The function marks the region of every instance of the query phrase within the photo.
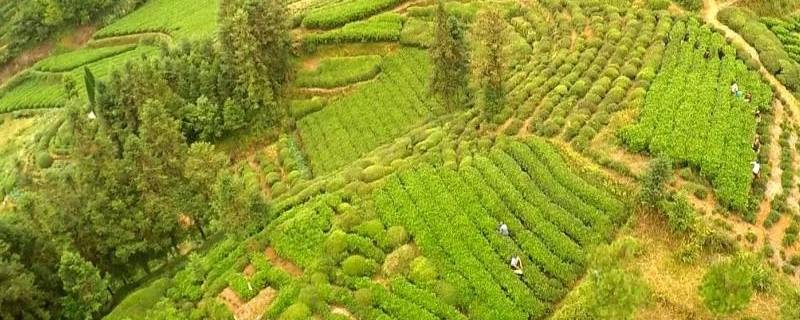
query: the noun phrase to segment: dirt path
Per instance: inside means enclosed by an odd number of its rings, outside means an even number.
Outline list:
[[[405,13],[405,12],[408,8],[417,4],[422,4],[427,2],[427,0],[414,0],[412,1],[408,1],[393,9],[392,11],[396,13]]]
[[[756,242],[758,244],[762,243],[765,236],[765,232],[763,228],[763,224],[771,210],[771,200],[782,191],[781,179],[782,171],[780,166],[781,156],[780,136],[782,132],[781,124],[784,120],[785,114],[782,103],[776,100],[773,107],[773,122],[770,126],[769,130],[770,134],[768,162],[769,162],[771,170],[768,181],[766,186],[765,195],[760,205],[756,220],[756,226],[759,232],[755,232],[758,238]]]
[[[339,305],[335,305],[331,306],[331,313],[334,314],[341,315],[349,319],[353,320],[357,320],[357,318],[348,310],[344,307]]]
[[[218,295],[218,299],[222,301],[233,315],[235,320],[252,320],[260,318],[277,296],[278,291],[270,287],[267,287],[259,292],[254,298],[246,302],[245,302],[230,288],[226,288]]]
[[[58,46],[70,49],[76,49],[85,45],[91,38],[96,29],[94,26],[84,26],[78,28],[71,34],[60,39],[49,40],[23,52],[18,56],[0,67],[0,87],[17,74],[33,65],[37,62],[49,56]]]
[[[275,266],[285,271],[294,277],[298,277],[303,274],[303,270],[298,266],[292,262],[284,259],[278,255],[274,248],[268,246],[265,250],[265,254],[270,263]]]

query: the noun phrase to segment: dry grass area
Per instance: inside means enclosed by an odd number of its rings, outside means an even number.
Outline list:
[[[780,311],[779,299],[773,294],[756,293],[747,309],[742,312],[727,317],[715,317],[704,306],[699,293],[698,288],[709,265],[722,257],[715,255],[705,255],[692,264],[683,264],[675,258],[678,251],[683,247],[684,240],[672,235],[663,221],[656,216],[637,216],[628,230],[624,231],[623,235],[634,237],[644,245],[644,254],[633,262],[635,269],[639,270],[653,292],[653,301],[649,306],[637,312],[637,319],[740,319],[750,317],[763,320],[778,319]]]

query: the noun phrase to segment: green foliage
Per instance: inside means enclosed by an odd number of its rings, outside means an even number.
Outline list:
[[[419,286],[428,286],[442,276],[458,288],[471,287],[474,292],[457,290],[473,308],[468,317],[504,318],[522,314],[538,315],[563,295],[567,286],[577,279],[586,261],[582,246],[597,242],[608,229],[616,207],[620,205],[616,200],[575,175],[549,144],[532,138],[528,144],[504,141],[485,156],[476,156],[473,166],[464,166],[459,170],[423,166],[411,172],[402,171],[388,178],[387,184],[374,195],[375,205],[384,222],[390,225],[403,225],[414,238],[414,242],[427,257],[416,257],[409,267],[408,278]],[[506,263],[514,254],[523,258],[524,274],[519,276],[513,274]],[[504,237],[496,231],[501,222],[506,223],[512,231],[512,238]],[[450,277],[451,269],[465,275],[466,279]],[[395,254],[390,254],[384,267],[395,262]]]
[[[687,10],[694,11],[700,10],[703,6],[703,4],[702,0],[677,0],[676,3],[682,7]]]
[[[647,0],[647,6],[649,9],[656,10],[666,10],[669,6],[672,3],[668,0]]]
[[[497,8],[491,8],[479,12],[473,30],[476,39],[481,45],[476,56],[476,72],[478,75],[478,80],[483,91],[484,99],[484,110],[486,114],[490,119],[499,113],[504,106],[505,93],[503,83],[507,56],[504,49],[509,41],[505,35],[507,26],[500,12]]]
[[[440,100],[447,111],[453,111],[467,107],[471,102],[471,96],[468,86],[469,81],[470,59],[465,38],[465,33],[462,25],[457,19],[447,14],[443,2],[439,1],[436,12],[436,17],[434,23],[434,41],[429,51],[433,65],[433,74],[430,84],[430,92]]]
[[[268,219],[269,209],[267,204],[263,198],[260,187],[256,178],[252,172],[248,170],[244,170],[243,172],[234,174],[229,172],[221,173],[216,183],[214,192],[215,194],[212,205],[218,216],[222,219],[225,230],[232,234],[244,235],[265,221],[258,222],[262,219]]]
[[[136,49],[137,45],[123,45],[116,46],[82,49],[62,54],[49,57],[35,64],[33,68],[40,71],[49,72],[65,72],[73,70],[79,67],[129,51]]]
[[[130,294],[115,307],[113,311],[104,317],[104,319],[113,320],[136,319],[143,319],[148,311],[154,308],[159,301],[161,300],[170,284],[169,279],[161,279],[157,280],[138,290]]]
[[[667,217],[668,224],[671,231],[682,234],[688,234],[693,232],[698,219],[697,214],[692,206],[688,201],[685,196],[679,195],[672,201],[666,201],[659,203],[659,207]]]
[[[340,87],[358,82],[369,80],[377,76],[380,72],[381,57],[376,55],[369,55],[367,56],[341,57],[327,58],[321,60],[319,65],[313,70],[299,72],[296,79],[295,84],[301,87],[324,88],[331,88]]]
[[[101,277],[98,270],[89,262],[73,252],[66,251],[62,254],[58,272],[59,278],[61,278],[63,288],[67,294],[63,300],[63,313],[66,318],[77,319],[92,319],[105,305],[111,298],[110,294],[107,290],[107,284]]]
[[[311,99],[299,100],[292,100],[290,103],[290,114],[297,120],[301,119],[306,116],[313,113],[321,110],[325,107],[326,101],[319,97],[315,97]]]
[[[312,316],[311,310],[308,306],[302,303],[295,303],[290,306],[280,315],[279,320],[299,320],[308,319]]]
[[[217,18],[220,0],[149,0],[142,7],[98,31],[94,36],[97,39],[143,33],[164,33],[178,39],[199,39],[213,36],[217,29]]]
[[[53,159],[48,151],[41,151],[37,153],[36,158],[36,162],[37,166],[41,169],[46,169],[51,167],[53,163]]]
[[[667,184],[672,177],[672,170],[673,164],[671,159],[665,156],[661,156],[651,160],[648,169],[642,179],[642,186],[639,195],[639,199],[642,204],[651,207],[655,207],[665,196],[665,189]]]
[[[651,87],[638,123],[623,130],[622,137],[629,147],[636,151],[648,150],[651,154],[665,154],[677,161],[689,164],[711,180],[718,197],[724,205],[740,212],[747,212],[751,182],[753,177],[750,164],[756,157],[751,145],[755,137],[755,109],[769,106],[772,96],[770,87],[762,81],[757,73],[749,70],[743,63],[737,61],[732,49],[726,45],[721,36],[698,26],[691,19],[688,24],[679,23],[671,30],[671,37],[678,39],[688,36],[688,41],[671,41],[667,47],[661,71]],[[740,89],[747,93],[752,93],[753,99],[750,103],[733,95],[729,89],[733,82],[737,82]],[[697,46],[708,47],[698,51]],[[706,54],[705,50],[718,53]]]
[[[319,257],[323,249],[323,244],[327,236],[326,233],[330,228],[330,220],[333,214],[332,209],[316,201],[312,201],[304,206],[294,208],[283,215],[290,215],[291,217],[274,226],[270,235],[270,242],[278,253],[283,257],[287,258],[295,262],[302,267],[311,267],[317,257]]]
[[[350,276],[368,276],[375,272],[376,268],[376,263],[362,256],[358,255],[353,255],[345,259],[342,263],[342,269],[344,273]]]
[[[401,32],[399,42],[404,45],[413,46],[424,48],[429,48],[433,43],[434,36],[433,33],[433,23],[419,19],[412,18],[407,20],[404,24]]]
[[[763,16],[782,17],[795,12],[800,7],[800,3],[796,0],[772,0],[768,1],[752,0],[743,0],[736,4],[742,6],[754,11],[759,16]]]
[[[399,39],[401,31],[403,27],[403,17],[394,13],[386,13],[371,18],[367,20],[349,23],[340,28],[318,33],[313,33],[307,36],[303,39],[303,43],[307,50],[313,50],[316,46],[329,44],[352,43],[377,42],[396,41]]]
[[[386,236],[388,240],[388,244],[390,248],[396,248],[406,243],[409,238],[408,234],[405,229],[401,226],[393,226],[387,229]]]
[[[64,105],[64,92],[63,94],[61,83],[44,77],[36,76],[28,76],[18,84],[4,89],[0,90],[0,114],[24,109],[57,108]]]
[[[749,265],[744,263],[738,259],[728,259],[712,264],[704,277],[699,289],[704,302],[708,309],[717,314],[730,314],[736,312],[745,308],[750,301],[753,294],[753,272]]]
[[[363,84],[354,92],[333,101],[322,110],[304,117],[297,122],[300,137],[314,173],[320,175],[330,172],[354,161],[375,148],[389,142],[438,109],[437,105],[424,100],[427,76],[430,71],[430,64],[423,51],[412,49],[402,49],[386,58],[383,63],[383,74],[374,81]]]
[[[303,26],[307,28],[314,28],[329,29],[341,26],[349,22],[363,19],[395,6],[403,2],[402,0],[350,0],[339,4],[321,7],[308,13],[303,20]]]

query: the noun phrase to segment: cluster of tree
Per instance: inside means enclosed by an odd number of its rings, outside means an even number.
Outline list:
[[[82,103],[74,80],[67,81],[68,102],[63,113],[72,130],[71,150],[67,161],[63,161],[29,179],[12,212],[0,216],[0,289],[0,319],[92,318],[101,313],[116,290],[135,281],[154,267],[178,254],[178,246],[188,240],[204,241],[212,232],[244,232],[267,222],[270,208],[256,179],[244,170],[230,167],[229,160],[208,143],[226,132],[252,125],[265,126],[282,124],[286,113],[279,107],[281,88],[290,77],[290,43],[284,12],[279,1],[223,1],[220,18],[222,27],[218,42],[205,41],[164,48],[159,56],[141,59],[113,73],[109,82],[98,82],[87,69],[84,78],[88,103]]]
[[[439,1],[435,16],[434,42],[430,49],[430,53],[434,66],[430,87],[431,94],[440,101],[448,112],[473,105],[473,99],[470,87],[470,72],[476,74],[479,88],[483,93],[483,102],[484,112],[489,119],[500,111],[504,105],[504,98],[503,77],[506,66],[505,60],[506,56],[505,47],[507,40],[504,35],[507,24],[499,10],[495,8],[490,8],[479,12],[472,34],[479,46],[475,50],[476,61],[473,65],[464,27],[459,19],[448,13],[442,1]]]
[[[279,1],[250,1],[230,0],[221,2],[219,21],[220,29],[217,41],[184,42],[174,48],[164,47],[160,56],[146,59],[127,64],[123,70],[113,73],[109,84],[99,83],[97,87],[97,98],[91,102],[97,115],[109,127],[113,142],[122,147],[121,134],[138,131],[138,109],[149,100],[159,100],[171,116],[181,121],[181,131],[188,141],[212,141],[227,133],[252,125],[261,128],[284,124],[288,113],[281,99],[282,89],[292,76],[291,41],[285,10]]]
[[[4,23],[9,23],[8,31],[9,39],[7,48],[0,55],[0,64],[4,63],[18,54],[23,49],[35,43],[43,41],[62,28],[91,23],[109,15],[118,15],[130,12],[145,0],[38,0],[36,1],[18,1],[15,5],[13,19]]]

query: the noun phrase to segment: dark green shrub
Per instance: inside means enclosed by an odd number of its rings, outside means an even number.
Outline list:
[[[36,158],[36,162],[37,166],[41,169],[46,169],[51,167],[54,161],[49,152],[45,151],[41,151],[37,153]]]

